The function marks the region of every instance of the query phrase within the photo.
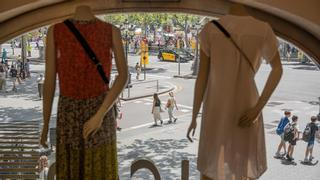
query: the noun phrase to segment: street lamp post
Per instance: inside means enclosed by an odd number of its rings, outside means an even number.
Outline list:
[[[129,66],[128,57],[128,34],[129,26],[129,22],[126,18],[124,23],[125,39],[125,58],[128,66]],[[129,78],[126,88],[130,88],[129,87],[131,83],[131,74],[128,70],[128,76]]]
[[[180,77],[180,64],[181,58],[179,56],[178,61],[178,74]]]
[[[26,41],[26,35],[22,35],[21,38],[21,54],[22,62],[18,62],[23,64],[21,66],[20,76],[23,76],[20,78],[25,79],[25,62],[27,54],[26,49],[27,42]]]
[[[125,57],[128,64],[128,34],[129,26],[128,28],[129,24],[129,23],[127,19],[126,19],[124,23],[125,33]]]
[[[199,47],[199,30],[201,26],[199,23],[196,23],[195,27],[196,29],[196,46],[195,59],[193,68],[193,72],[192,75],[194,75],[194,76],[198,74],[199,58],[199,49],[198,51]]]

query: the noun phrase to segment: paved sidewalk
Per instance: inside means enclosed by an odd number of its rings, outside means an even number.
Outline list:
[[[194,143],[190,143],[186,138],[186,134],[191,118],[191,114],[180,116],[176,124],[172,124],[155,127],[150,126],[150,124],[136,129],[124,129],[123,132],[118,133],[118,147],[120,179],[129,179],[130,175],[130,166],[133,161],[138,158],[146,158],[154,161],[163,179],[181,179],[181,161],[187,158],[190,162],[190,180],[199,180],[199,173],[196,169],[196,162],[200,125],[200,117],[198,120],[198,127],[196,131],[195,139]],[[281,180],[285,179],[296,180],[316,180],[320,177],[319,164],[312,166],[303,165],[299,162],[304,158],[306,143],[302,141],[298,141],[294,154],[295,161],[298,165],[291,165],[283,161],[272,158],[279,142],[279,138],[275,133],[276,126],[284,110],[289,108],[295,114],[299,116],[299,124],[302,131],[312,115],[317,114],[318,106],[303,102],[293,101],[273,101],[268,103],[263,112],[264,118],[267,149],[268,170],[259,180]],[[142,170],[137,172],[134,179],[152,179],[149,171]],[[314,149],[314,155],[319,161],[320,157],[320,144],[316,143]],[[137,132],[144,132],[143,134]]]
[[[200,124],[200,119],[197,130],[194,143],[188,142],[185,136],[191,117],[190,113],[177,113],[179,119],[176,124],[172,124],[155,127],[150,127],[150,123],[133,128],[126,128],[118,133],[118,140],[119,170],[121,179],[129,179],[130,173],[130,166],[133,161],[138,158],[149,158],[155,162],[164,180],[181,179],[181,159],[190,159],[190,180],[199,180],[199,174],[196,168],[196,162]],[[284,110],[288,109],[300,117],[298,123],[302,131],[312,115],[317,115],[319,107],[317,103],[296,101],[277,101],[271,100],[265,108],[263,113],[264,117],[267,148],[268,166],[268,171],[259,179],[264,180],[281,180],[285,179],[296,180],[318,180],[320,176],[320,164],[313,166],[308,166],[300,164],[300,160],[303,160],[306,143],[298,141],[294,155],[297,165],[288,165],[272,157],[279,142],[279,137],[274,133],[277,124]],[[23,120],[25,121],[37,119],[42,119],[42,103],[37,94],[37,87],[36,80],[38,73],[43,73],[45,67],[40,63],[34,63],[31,68],[32,70],[32,78],[26,80],[20,85],[18,85],[18,93],[10,92],[6,94],[0,93],[0,122],[8,122],[14,120]],[[149,179],[150,173],[145,170],[136,172],[135,179]],[[314,149],[314,155],[316,159],[320,160],[320,144],[316,143]],[[53,117],[50,126],[55,127],[55,122]],[[12,84],[8,81],[8,90]],[[56,114],[56,109],[53,109],[53,115]],[[159,77],[153,76],[153,78],[161,78]],[[55,103],[57,102],[57,98],[55,98]]]

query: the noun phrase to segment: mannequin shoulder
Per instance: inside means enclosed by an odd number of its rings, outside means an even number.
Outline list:
[[[55,25],[52,25],[48,27],[48,34],[51,33],[53,33],[55,28]]]
[[[113,35],[121,35],[121,32],[119,28],[111,24],[112,32]]]
[[[47,33],[47,37],[49,38],[53,38],[54,36],[55,25],[53,25],[49,27]]]

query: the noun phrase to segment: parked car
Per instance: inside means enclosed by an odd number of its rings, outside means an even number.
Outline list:
[[[161,61],[166,61],[179,62],[180,59],[180,62],[187,62],[194,59],[194,55],[188,51],[184,49],[169,49],[165,48],[167,49],[160,49],[158,55],[158,59]]]

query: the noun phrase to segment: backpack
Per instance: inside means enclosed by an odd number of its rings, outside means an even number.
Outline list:
[[[276,134],[279,135],[281,135],[284,131],[284,127],[288,124],[285,124],[284,120],[285,122],[285,118],[281,118],[281,119],[276,130]]]
[[[293,124],[289,123],[285,126],[284,131],[284,141],[292,141],[294,137],[295,133],[294,135],[294,128]]]
[[[302,138],[305,142],[309,142],[309,141],[311,137],[311,127],[310,123],[308,124],[307,125],[303,132],[303,137]]]
[[[17,70],[15,69],[11,69],[11,70],[10,74],[11,72],[11,77],[17,77]]]
[[[166,106],[167,108],[171,107],[171,99],[168,99]]]

